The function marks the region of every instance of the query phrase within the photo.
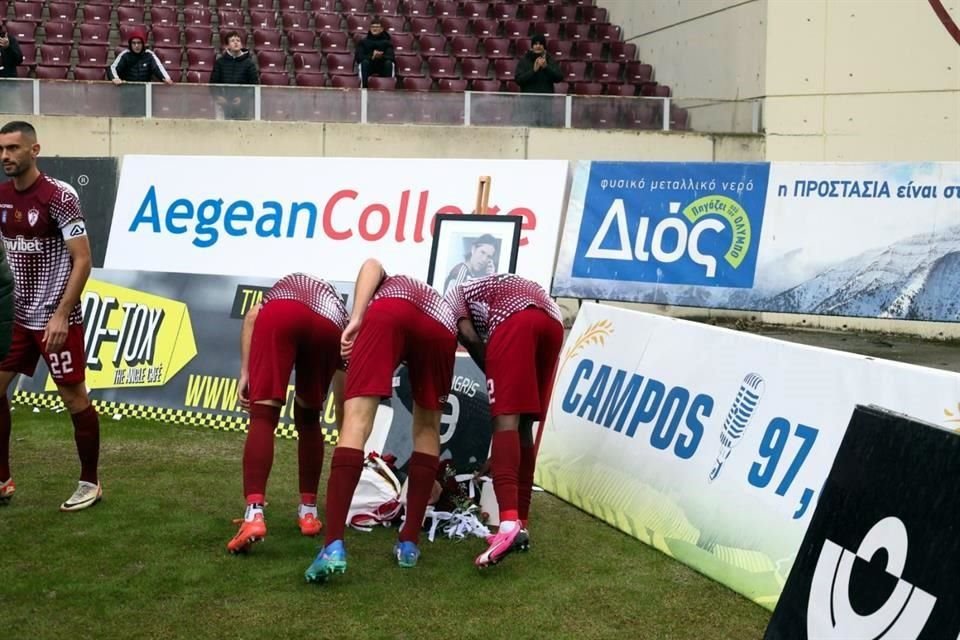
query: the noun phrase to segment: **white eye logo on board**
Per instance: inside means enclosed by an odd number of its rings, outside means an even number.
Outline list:
[[[908,550],[908,535],[903,522],[897,517],[887,517],[876,523],[865,536],[855,553],[840,546],[829,539],[825,540],[812,580],[807,615],[807,637],[821,640],[903,640],[916,639],[923,629],[936,602],[936,597],[900,578],[904,569]],[[852,608],[849,595],[852,570],[856,557],[869,562],[881,548],[887,552],[888,559],[885,571],[899,580],[885,603],[877,610],[867,615],[861,615]]]

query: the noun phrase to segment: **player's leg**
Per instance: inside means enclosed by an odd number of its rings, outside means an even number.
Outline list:
[[[304,574],[307,582],[323,582],[332,574],[346,572],[347,558],[343,542],[347,515],[363,468],[364,454],[363,448],[372,430],[380,398],[392,396],[393,372],[400,360],[404,342],[401,327],[411,305],[403,300],[377,300],[368,308],[356,339],[346,375],[344,413],[337,446],[331,460],[331,470],[326,493],[326,532],[324,546]]]
[[[74,494],[59,506],[62,511],[79,511],[95,505],[103,496],[98,474],[100,443],[100,426],[98,413],[89,398],[85,382],[84,328],[81,324],[70,325],[64,345],[58,352],[43,351],[43,355],[64,404],[70,415],[74,431],[74,437],[81,468],[78,486]],[[38,343],[42,339],[43,331],[34,331],[34,337]]]
[[[10,469],[9,450],[11,435],[11,413],[7,394],[10,384],[19,372],[32,376],[41,353],[38,343],[34,339],[32,331],[15,323],[13,327],[11,346],[6,356],[0,364],[0,421],[0,502],[8,502],[15,492],[15,486]]]
[[[532,499],[533,478],[535,470],[536,450],[533,432],[534,417],[529,415],[520,416],[519,429],[520,454],[518,472],[518,516],[522,526],[525,530],[528,525],[529,511]]]
[[[287,386],[296,355],[295,332],[299,303],[279,299],[263,306],[255,322],[250,344],[249,387],[250,406],[248,428],[242,460],[243,491],[246,507],[238,531],[227,544],[228,552],[239,553],[247,551],[251,545],[263,539],[267,532],[264,510],[266,488],[274,456],[275,432],[286,396]]]
[[[298,437],[298,460],[300,503],[298,510],[298,523],[302,534],[306,536],[318,535],[322,527],[317,511],[317,492],[324,459],[324,434],[321,427],[320,417],[326,395],[340,362],[340,329],[326,318],[312,314],[309,326],[302,336],[296,362],[296,394],[294,408],[294,421]]]

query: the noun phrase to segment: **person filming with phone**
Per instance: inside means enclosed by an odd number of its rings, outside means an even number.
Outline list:
[[[8,32],[4,21],[0,18],[0,78],[17,78],[17,68],[23,61],[23,55],[17,38]]]
[[[518,62],[515,73],[515,81],[519,86],[522,93],[541,94],[552,94],[554,90],[554,83],[562,81],[562,75],[557,62],[550,57],[546,50],[546,37],[542,34],[535,34],[531,40],[531,48]],[[529,112],[532,117],[531,126],[550,126],[553,100],[549,99],[525,99],[529,104]]]

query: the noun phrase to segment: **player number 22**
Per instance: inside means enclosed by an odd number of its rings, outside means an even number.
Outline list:
[[[53,353],[49,354],[49,366],[51,373],[55,376],[59,377],[73,372],[72,359],[72,355],[68,350],[60,353]]]

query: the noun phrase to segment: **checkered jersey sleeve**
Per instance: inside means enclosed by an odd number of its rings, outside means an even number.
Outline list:
[[[463,287],[458,285],[450,288],[444,296],[444,301],[452,311],[457,322],[462,319],[470,317],[469,309],[466,298],[464,294]]]
[[[49,205],[49,211],[50,219],[61,229],[71,222],[84,219],[78,195],[72,186],[59,180],[53,180],[57,187],[53,197]]]

